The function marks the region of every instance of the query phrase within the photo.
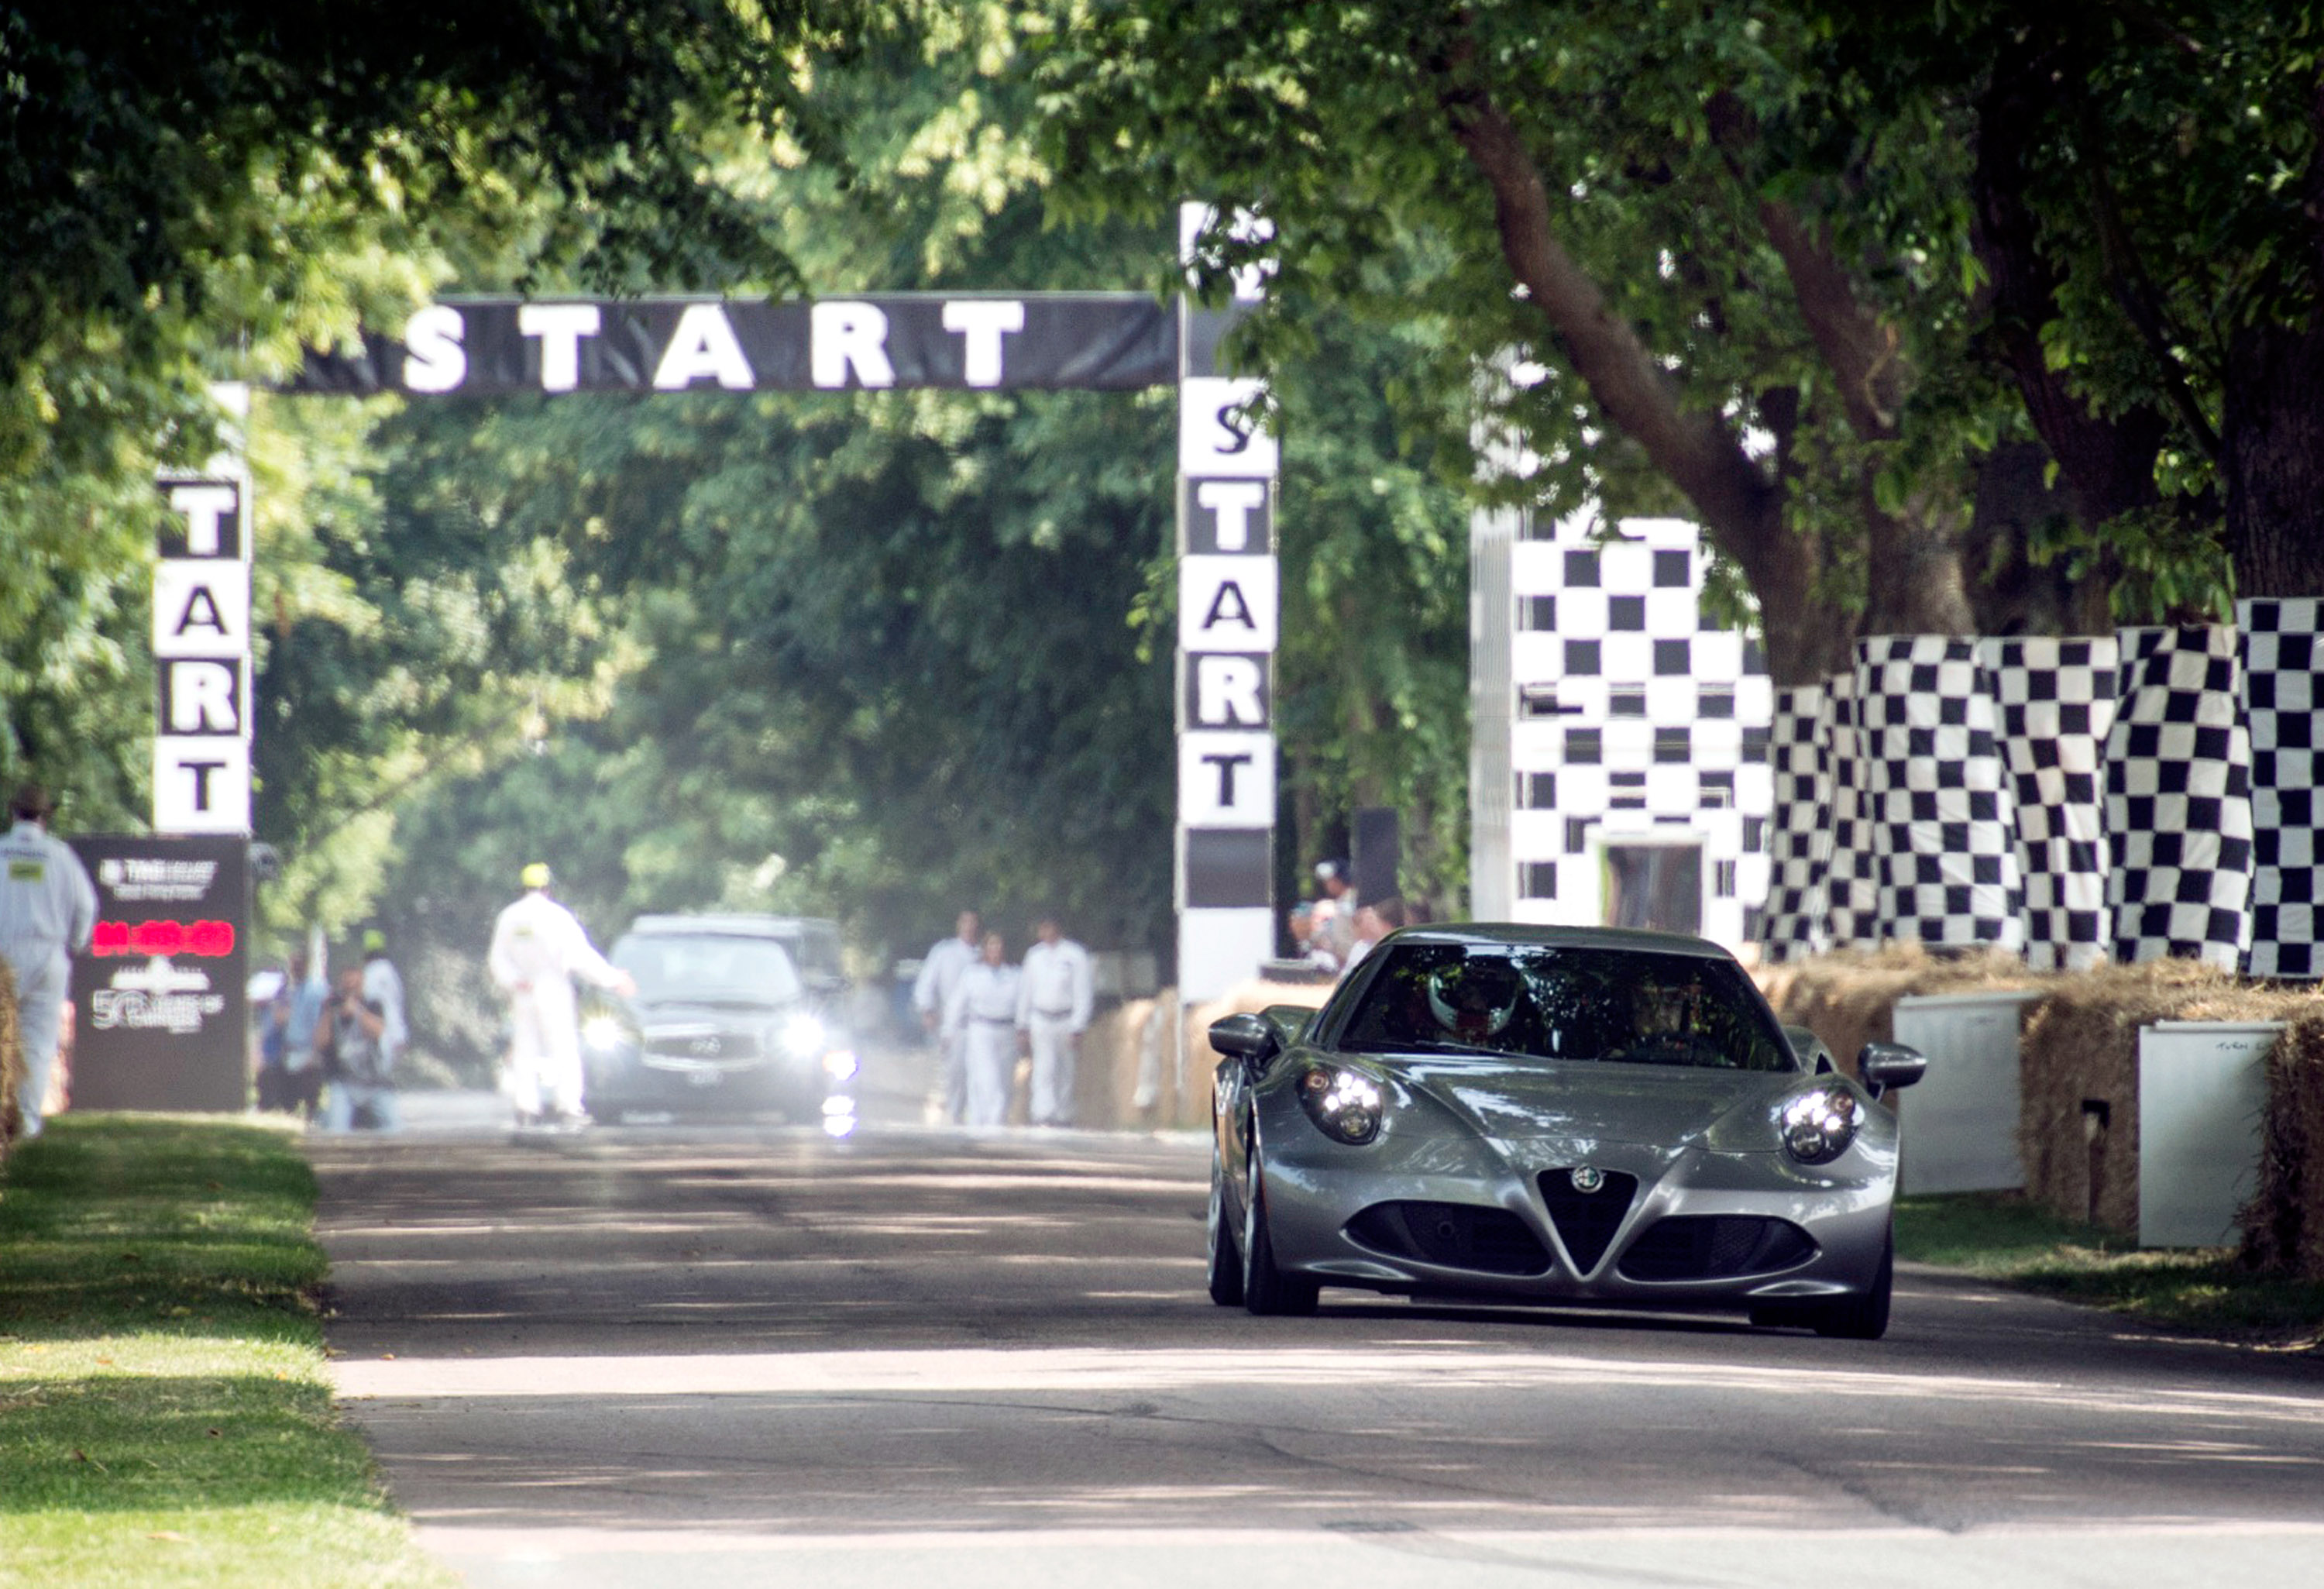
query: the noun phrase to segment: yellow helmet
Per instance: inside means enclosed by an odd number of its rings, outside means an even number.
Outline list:
[[[521,873],[521,885],[529,890],[546,889],[552,882],[552,873],[548,864],[540,861],[524,865]]]

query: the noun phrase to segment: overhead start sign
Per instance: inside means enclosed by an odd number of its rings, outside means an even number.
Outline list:
[[[793,303],[686,298],[558,302],[486,298],[444,300],[414,312],[399,340],[367,335],[360,353],[310,353],[292,390],[311,393],[505,395],[521,393],[957,389],[1139,389],[1168,383],[1176,374],[1178,329],[1172,307],[1137,293],[1046,293],[1017,297],[893,294]]]
[[[1252,975],[1274,950],[1272,838],[1278,783],[1271,706],[1279,599],[1273,515],[1278,448],[1263,422],[1264,386],[1225,367],[1220,347],[1236,318],[1264,294],[1264,265],[1237,270],[1233,309],[1201,309],[1140,293],[882,294],[788,303],[702,297],[539,300],[489,297],[447,299],[416,310],[395,339],[366,333],[359,348],[310,352],[291,392],[433,397],[579,393],[1066,389],[1132,391],[1176,383],[1180,392],[1178,443],[1180,588],[1176,892],[1181,997],[1210,1000]],[[170,673],[162,687],[163,733],[202,743],[157,770],[157,824],[171,832],[226,831],[229,810],[248,823],[248,742],[225,726],[247,716],[247,670],[228,667],[236,623],[247,627],[248,587],[215,570],[170,577],[204,580],[201,595],[175,584],[156,613],[158,655],[166,610],[173,656],[194,665]],[[1188,260],[1221,224],[1237,241],[1265,241],[1265,222],[1190,205],[1181,208],[1181,245]],[[217,641],[216,650],[195,651],[197,633]],[[161,820],[164,777],[173,803]]]
[[[170,513],[161,532],[153,584],[152,645],[156,671],[156,729],[153,775],[153,827],[161,834],[247,834],[251,827],[251,542],[247,485],[239,478],[163,476],[158,485]]]

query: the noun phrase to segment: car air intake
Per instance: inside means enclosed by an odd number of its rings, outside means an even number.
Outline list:
[[[1379,1252],[1441,1266],[1497,1274],[1528,1275],[1547,1272],[1551,1255],[1537,1235],[1518,1217],[1501,1208],[1419,1201],[1377,1203],[1349,1220],[1345,1233],[1359,1243]]]
[[[1797,1225],[1771,1216],[1674,1216],[1655,1222],[1633,1243],[1617,1267],[1623,1278],[1647,1282],[1726,1279],[1772,1273],[1793,1268],[1816,1255],[1814,1241]]]
[[[1637,1177],[1625,1172],[1557,1169],[1542,1172],[1537,1181],[1552,1221],[1578,1275],[1587,1275],[1597,1268],[1631,1206],[1637,1188]]]

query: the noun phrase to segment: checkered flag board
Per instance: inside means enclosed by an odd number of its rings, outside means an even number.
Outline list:
[[[2110,637],[1989,640],[1978,645],[1987,688],[1998,710],[1999,736],[2014,798],[2016,851],[2024,882],[2026,958],[2034,970],[2083,969],[2107,962],[2113,935],[2106,902],[2108,871],[2101,793],[2106,741],[2116,713],[2119,642]]]
[[[1829,744],[1831,862],[1824,874],[1826,921],[1830,945],[1836,948],[1877,947],[1881,938],[1877,856],[1869,831],[1867,812],[1867,770],[1857,705],[1857,679],[1853,671],[1832,676],[1823,688],[1829,715],[1825,729]]]
[[[1925,635],[1878,637],[1858,642],[1856,668],[1859,741],[1864,758],[1869,836],[1880,864],[1879,919],[1883,935],[1939,947],[2024,947],[2024,901],[1994,702],[1986,692],[1973,639]]]
[[[1772,808],[1768,844],[1771,882],[1762,935],[1763,952],[1774,961],[1821,953],[1828,940],[1827,900],[1821,880],[1833,864],[1831,728],[1825,687],[1805,686],[1775,692],[1770,733]]]
[[[2237,632],[2221,625],[2123,632],[2123,693],[2107,741],[2105,813],[2109,864],[2107,896],[2116,958],[2127,964],[2168,956],[2196,958],[2229,972],[2239,968],[2251,937],[2250,901],[2254,851],[2250,734],[2244,725]]]
[[[2254,856],[2248,972],[2254,976],[2313,979],[2324,975],[2324,958],[2316,945],[2317,906],[2324,892],[2324,866],[2319,866],[2319,788],[2324,788],[2324,602],[2315,598],[2252,598],[2238,603],[2244,715],[2251,739]]]

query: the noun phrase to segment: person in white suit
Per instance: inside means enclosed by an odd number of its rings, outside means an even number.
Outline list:
[[[1016,1021],[1026,1033],[1032,1060],[1028,1119],[1036,1126],[1068,1126],[1074,1122],[1074,1078],[1082,1037],[1092,1019],[1093,1003],[1093,967],[1086,948],[1064,936],[1055,916],[1044,916],[1036,923],[1036,941],[1024,956]]]
[[[13,972],[17,999],[18,1032],[25,1070],[17,1104],[23,1137],[39,1137],[44,1126],[43,1106],[60,1048],[65,1007],[69,998],[69,956],[88,949],[98,906],[93,882],[73,850],[46,831],[54,804],[40,784],[26,784],[9,802],[14,824],[0,839],[0,956]]]
[[[488,959],[490,975],[510,1001],[512,1030],[509,1059],[512,1100],[521,1125],[552,1122],[574,1127],[586,1122],[575,977],[629,996],[637,991],[634,979],[602,956],[576,917],[549,895],[553,879],[546,864],[532,863],[521,874],[527,893],[499,912]]]
[[[1008,1121],[1019,1044],[1017,1022],[1019,971],[1006,962],[1004,939],[998,931],[985,935],[979,961],[965,968],[954,984],[945,1012],[943,1030],[947,1037],[958,1036],[964,1056],[967,1087],[965,1122],[972,1127],[1003,1126]]]

